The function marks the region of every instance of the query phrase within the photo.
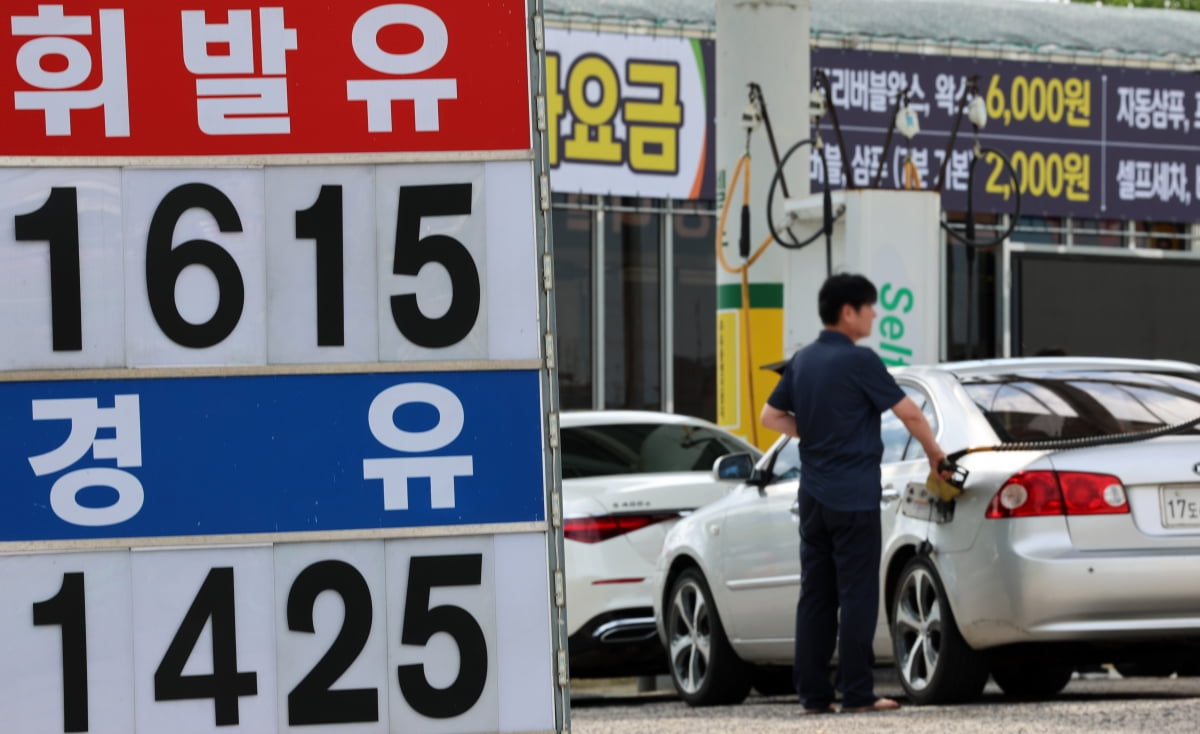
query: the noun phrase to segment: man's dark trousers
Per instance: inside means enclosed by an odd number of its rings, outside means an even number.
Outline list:
[[[828,669],[836,641],[838,648],[838,688],[842,691],[843,707],[867,706],[875,701],[873,678],[874,657],[872,643],[878,617],[881,534],[879,508],[863,511],[840,511],[827,507],[801,490],[799,494],[801,585],[796,618],[796,638],[793,674],[800,700],[805,708],[818,709],[826,707],[834,700],[834,688],[829,678]]]

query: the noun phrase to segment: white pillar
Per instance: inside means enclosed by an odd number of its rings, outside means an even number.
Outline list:
[[[808,137],[808,102],[811,83],[809,48],[811,0],[716,0],[716,157],[718,209],[727,197],[732,198],[720,238],[724,262],[735,271],[727,272],[718,261],[718,355],[718,423],[764,447],[773,438],[757,426],[757,414],[778,377],[759,368],[786,357],[783,330],[784,266],[794,257],[775,243],[748,269],[750,302],[743,305],[741,271],[747,262],[738,254],[743,180],[732,181],[739,159],[746,151],[747,135],[742,123],[751,81],[760,86],[781,157],[794,144]],[[769,234],[765,206],[775,164],[765,128],[762,124],[750,135],[750,251],[756,251]],[[808,195],[808,148],[794,154],[787,168],[788,194],[792,197]],[[824,250],[821,242],[798,253],[807,257]],[[810,310],[816,311],[815,290]]]

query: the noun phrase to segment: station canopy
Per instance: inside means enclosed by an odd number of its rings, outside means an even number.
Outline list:
[[[988,48],[1004,54],[1027,52],[1038,55],[1072,56],[1079,62],[1110,60],[1118,63],[1136,59],[1179,66],[1200,66],[1197,40],[1200,36],[1200,12],[1098,5],[1087,3],[1032,2],[1015,0],[875,0],[871,2],[846,2],[842,0],[812,0],[812,38],[823,45],[846,44],[929,43],[953,48],[962,47],[977,52]],[[543,0],[548,19],[593,20],[662,29],[679,29],[710,33],[715,31],[716,0]]]

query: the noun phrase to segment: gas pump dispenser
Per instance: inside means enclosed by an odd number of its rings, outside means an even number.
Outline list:
[[[919,131],[918,117],[907,105],[907,93],[899,94],[877,170],[856,181],[842,151],[840,172],[846,186],[832,191],[823,131],[826,117],[841,151],[834,90],[820,70],[810,74],[809,46],[811,9],[809,0],[779,0],[767,4],[717,0],[716,117],[718,223],[717,256],[717,423],[765,449],[777,436],[758,425],[758,412],[778,378],[772,368],[818,336],[817,294],[824,279],[833,272],[855,272],[867,276],[880,290],[874,334],[858,343],[874,349],[886,364],[895,366],[939,361],[943,356],[946,269],[943,229],[972,249],[977,242],[970,211],[965,236],[946,228],[941,215],[940,180],[922,183],[906,154],[883,182],[894,131],[909,142]],[[972,83],[961,100],[951,146],[965,110],[976,131],[975,160],[993,154],[1000,156],[1017,190],[1011,166],[998,151],[982,148],[977,137],[986,120],[986,111]],[[820,194],[810,194],[810,163],[816,160],[823,185]],[[778,140],[792,143],[781,156]]]

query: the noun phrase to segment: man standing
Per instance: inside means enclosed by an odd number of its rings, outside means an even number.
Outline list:
[[[836,639],[838,647],[838,683],[844,712],[880,711],[900,708],[895,700],[874,696],[872,643],[878,616],[881,539],[880,515],[882,446],[879,415],[890,408],[923,447],[933,470],[948,478],[938,465],[945,457],[919,407],[902,391],[874,351],[853,343],[871,334],[877,297],[876,287],[862,275],[838,274],[828,278],[818,293],[818,309],[824,328],[816,341],[795,353],[760,413],[764,427],[800,439],[801,473],[799,494],[801,587],[797,609],[793,677],[805,713],[833,713],[834,687],[827,674]]]

